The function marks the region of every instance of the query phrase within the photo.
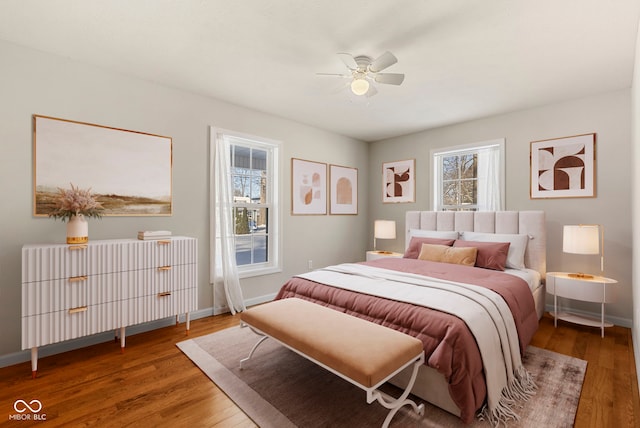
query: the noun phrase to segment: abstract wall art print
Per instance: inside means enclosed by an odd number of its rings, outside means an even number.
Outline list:
[[[358,172],[357,168],[346,167],[335,165],[330,165],[330,214],[335,215],[354,215],[358,214]]]
[[[327,215],[327,164],[299,159],[291,158],[291,181],[292,191],[291,198],[293,215]]]
[[[387,162],[383,163],[382,172],[382,191],[383,203],[398,203],[415,202],[415,159]]]
[[[102,215],[111,216],[172,216],[172,138],[140,132],[38,115],[33,115],[34,216],[47,216],[55,207],[55,199],[59,188],[69,188],[71,184],[83,189],[90,189],[105,209]]]
[[[544,198],[596,197],[595,166],[596,133],[592,133],[554,139],[535,141],[531,142],[530,152],[531,168],[531,184],[530,195],[531,199]]]

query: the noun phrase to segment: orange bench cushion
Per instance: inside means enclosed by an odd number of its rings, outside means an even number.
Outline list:
[[[402,366],[418,357],[423,351],[423,345],[421,341],[411,336],[394,330],[320,305],[296,298],[288,298],[253,307],[241,313],[241,319],[248,324],[362,385],[368,388],[375,386]]]

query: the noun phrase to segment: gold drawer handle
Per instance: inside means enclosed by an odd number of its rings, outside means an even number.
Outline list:
[[[157,294],[158,297],[166,297],[171,295],[173,293],[169,292],[162,292]]]
[[[162,271],[167,271],[172,269],[172,266],[162,266],[157,268],[159,269],[157,270]]]
[[[79,250],[83,250],[88,248],[88,245],[84,244],[85,245],[72,245],[67,248],[71,251]]]
[[[77,282],[86,281],[88,278],[88,276],[76,276],[74,277],[70,277],[69,280],[70,283]]]
[[[86,312],[88,309],[88,307],[86,306],[80,306],[82,307],[78,307],[70,309],[68,311],[69,314],[73,314],[82,312]]]
[[[171,242],[171,240],[158,240],[157,243],[159,245],[169,245]]]

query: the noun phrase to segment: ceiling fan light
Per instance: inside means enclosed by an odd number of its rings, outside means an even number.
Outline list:
[[[351,84],[351,89],[354,94],[359,96],[367,93],[369,89],[369,82],[365,79],[354,79]]]

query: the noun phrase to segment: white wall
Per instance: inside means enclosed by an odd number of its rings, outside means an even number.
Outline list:
[[[632,195],[632,210],[633,218],[632,222],[633,232],[633,242],[640,242],[640,132],[640,27],[639,29],[636,44],[635,64],[634,68],[632,92],[632,116],[633,141],[631,154],[632,162],[632,186],[633,190]],[[633,295],[633,320],[632,335],[634,346],[634,352],[636,363],[636,368],[640,370],[640,250],[638,246],[634,246],[632,264],[636,267],[633,271],[633,279],[632,283]],[[640,375],[637,382],[640,388]]]
[[[607,305],[607,316],[617,324],[630,326],[632,317],[631,280],[632,273],[631,196],[631,96],[630,89],[582,99],[439,128],[371,144],[370,159],[371,183],[378,181],[382,162],[411,158],[416,158],[416,202],[409,204],[381,204],[381,195],[375,195],[375,188],[370,198],[368,223],[377,218],[395,219],[400,226],[404,224],[404,211],[412,209],[431,209],[431,168],[429,154],[430,149],[477,142],[506,137],[506,210],[545,210],[548,230],[547,253],[547,271],[578,271],[599,273],[599,256],[583,256],[564,254],[561,250],[562,225],[566,224],[595,223],[605,225],[605,275],[618,280],[621,285],[621,295],[616,304]],[[596,154],[597,198],[533,200],[529,197],[530,145],[531,141],[589,133],[597,133]],[[382,249],[402,251],[404,247],[404,234],[399,226],[399,239],[392,243],[381,241]],[[574,308],[587,312],[600,311],[597,306],[572,302]]]
[[[100,69],[63,58],[0,42],[0,148],[0,181],[2,197],[0,244],[0,356],[21,351],[21,248],[23,244],[65,242],[65,224],[48,218],[33,218],[32,115],[38,114],[173,137],[173,192],[174,214],[170,217],[109,217],[90,221],[90,239],[133,238],[139,230],[167,229],[176,234],[198,237],[199,241],[199,278],[198,307],[204,309],[222,305],[220,301],[214,302],[209,280],[209,207],[209,125],[281,141],[283,145],[282,169],[283,185],[282,212],[284,216],[284,269],[282,273],[241,281],[247,300],[257,300],[275,293],[288,277],[307,270],[307,261],[311,259],[316,267],[344,261],[356,261],[364,258],[368,232],[364,220],[367,203],[368,147],[365,143],[267,114]],[[290,216],[290,161],[292,157],[359,168],[360,216]],[[73,165],[60,165],[69,169]]]

